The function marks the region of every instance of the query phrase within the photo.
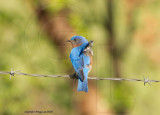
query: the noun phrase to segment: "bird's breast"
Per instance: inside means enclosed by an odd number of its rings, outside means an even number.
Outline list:
[[[90,59],[89,69],[89,73],[91,71],[93,63],[93,57],[90,51],[89,55]]]

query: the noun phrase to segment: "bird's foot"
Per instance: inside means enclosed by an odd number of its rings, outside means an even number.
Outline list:
[[[76,80],[75,81],[79,79],[77,74],[75,73],[72,75],[70,75],[70,79]]]

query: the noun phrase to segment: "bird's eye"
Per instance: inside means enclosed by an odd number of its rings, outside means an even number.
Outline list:
[[[77,40],[78,39],[74,39],[75,43]]]

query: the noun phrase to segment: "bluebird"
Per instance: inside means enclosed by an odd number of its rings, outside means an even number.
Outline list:
[[[66,41],[69,42],[70,42],[72,46],[72,49],[70,55],[70,59],[72,64],[75,71],[74,77],[75,76],[77,76],[78,80],[78,84],[77,91],[83,91],[88,92],[88,82],[87,77],[88,79],[88,74],[91,70],[93,62],[93,57],[92,59],[93,53],[92,49],[93,41],[88,42],[83,36],[74,36],[69,40]]]

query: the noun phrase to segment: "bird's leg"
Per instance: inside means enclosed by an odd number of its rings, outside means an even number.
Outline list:
[[[77,73],[76,72],[72,75],[70,75],[70,78],[76,81],[78,78],[79,80]]]

